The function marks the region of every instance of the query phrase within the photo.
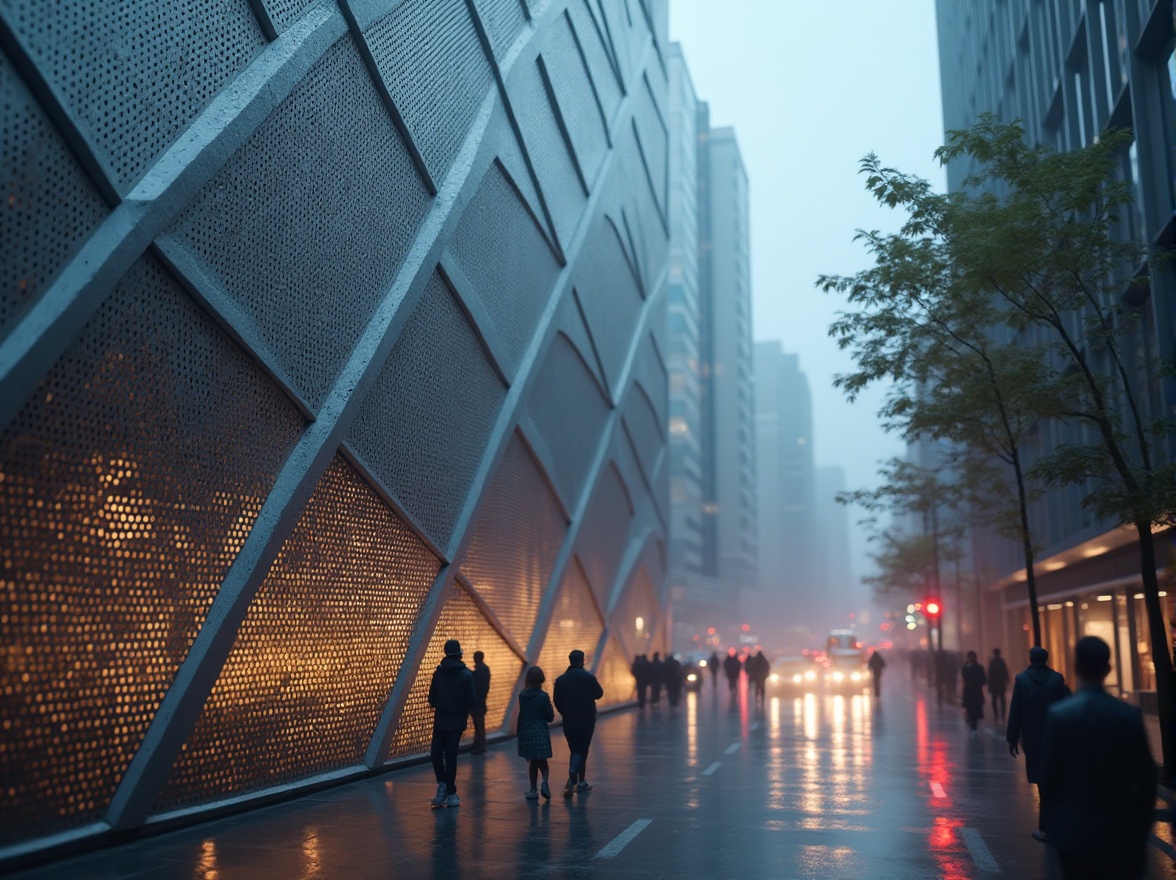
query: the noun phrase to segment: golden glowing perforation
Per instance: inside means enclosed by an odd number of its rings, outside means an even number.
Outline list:
[[[551,678],[567,666],[569,653],[576,648],[590,655],[595,651],[603,629],[602,622],[592,598],[589,585],[578,558],[574,556],[567,570],[560,594],[553,611],[538,663]],[[593,662],[589,656],[589,666]]]
[[[377,496],[343,458],[335,457],[249,609],[229,659],[156,806],[165,809],[281,784],[361,762],[405,653],[410,636],[440,563]]]
[[[512,439],[491,484],[486,501],[479,515],[466,557],[461,564],[461,570],[521,646],[528,643],[556,556],[565,534],[566,524],[549,487],[517,434]]]
[[[657,603],[652,581],[644,565],[630,576],[618,609],[611,616],[610,633],[618,638],[625,649],[632,654],[645,653],[661,650],[660,645],[654,645],[658,633],[654,628],[659,616],[659,607]]]
[[[492,675],[486,720],[487,731],[494,732],[502,727],[507,709],[515,696],[514,689],[522,669],[522,661],[485,618],[472,598],[458,585],[450,588],[436,628],[415,678],[395,731],[388,759],[427,752],[431,737],[433,713],[426,700],[433,672],[443,657],[443,647],[446,640],[456,637],[462,645],[464,662],[472,669],[474,651],[482,650]],[[472,725],[466,729],[466,738],[472,737]]]
[[[0,753],[0,843],[50,833],[99,819],[197,632],[227,570],[240,549],[303,422],[286,400],[180,291],[156,263],[147,258],[133,268],[46,377],[0,439],[0,614],[5,662],[0,707],[3,731]]]
[[[605,694],[598,704],[605,705],[628,701],[635,696],[635,682],[630,671],[632,658],[626,655],[624,649],[616,638],[610,637],[607,642],[603,657],[595,672]]]

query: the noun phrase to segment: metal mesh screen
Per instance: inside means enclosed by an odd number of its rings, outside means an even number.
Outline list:
[[[657,104],[648,82],[643,76],[635,91],[634,98],[636,105],[634,111],[634,123],[640,137],[643,152],[658,204],[665,208],[666,200],[668,153],[668,133],[658,111]]]
[[[318,407],[400,266],[430,199],[348,36],[338,41],[184,212],[173,230],[256,326],[256,330],[312,405]]]
[[[495,57],[499,62],[503,59],[526,23],[526,16],[521,0],[475,0],[474,4],[488,34]]]
[[[221,675],[158,800],[159,811],[282,784],[361,762],[391,685],[401,668],[411,633],[441,564],[343,459],[337,456],[323,477],[251,605]]]
[[[443,655],[444,641],[454,637],[461,642],[465,664],[472,668],[474,651],[485,652],[485,661],[492,671],[492,684],[487,701],[486,727],[488,731],[500,730],[514,695],[511,690],[523,668],[522,661],[486,619],[471,596],[461,586],[453,585],[450,590],[428,648],[415,678],[396,728],[388,756],[389,760],[428,751],[432,731],[433,713],[426,700],[433,672]],[[464,736],[473,737],[471,725]]]
[[[478,107],[494,80],[464,0],[408,0],[378,21],[364,34],[385,84],[431,174],[439,183],[445,176],[464,139]]]
[[[660,609],[649,573],[644,566],[639,566],[630,577],[620,601],[610,620],[610,634],[618,638],[621,644],[631,654],[650,653],[661,648],[654,645],[655,637],[660,621]]]
[[[290,25],[294,24],[307,8],[311,6],[314,0],[262,0],[266,10],[275,26],[275,28],[279,34],[286,30]]]
[[[493,162],[465,210],[450,243],[450,253],[476,289],[472,292],[482,302],[502,341],[509,375],[518,369],[519,360],[533,334],[540,314],[552,291],[559,273],[559,267],[549,247],[501,166]]]
[[[2,721],[0,835],[4,841],[66,828],[99,818],[198,630],[228,568],[241,547],[280,467],[303,425],[292,405],[151,260],[136,263],[0,437],[0,618],[3,622],[6,664],[0,711]]]
[[[583,554],[585,571],[602,607],[607,608],[610,590],[626,545],[632,517],[632,512],[626,491],[615,467],[611,463],[603,471],[585,514],[579,537],[579,546],[586,548]]]
[[[613,636],[607,640],[600,662],[597,667],[596,674],[604,693],[599,705],[608,706],[633,700],[636,696],[635,681],[631,672],[632,656],[627,655],[619,641]]]
[[[657,416],[659,424],[667,424],[668,390],[668,376],[655,344],[652,329],[646,333],[641,343],[637,358],[636,377],[644,389]],[[662,296],[658,301],[665,300]]]
[[[553,462],[553,480],[570,510],[577,503],[607,420],[609,406],[584,362],[567,337],[561,333],[556,335],[529,389],[526,405],[527,414],[542,436]],[[575,401],[575,406],[568,406],[567,401]]]
[[[4,18],[109,170],[117,187],[126,192],[229,81],[265,47],[265,40],[246,0],[177,0],[173,2],[126,0],[116,5],[89,2],[63,3],[52,0],[5,0]]]
[[[605,114],[605,118],[611,123],[620,104],[622,95],[616,74],[605,47],[604,37],[596,18],[589,9],[590,0],[572,0],[567,9],[573,23],[575,31],[588,62],[591,77]]]
[[[562,15],[552,24],[546,50],[543,54],[556,98],[565,121],[583,173],[591,185],[602,164],[608,149],[606,134],[592,91],[592,85],[582,57],[576,45],[568,16]]]
[[[603,623],[592,597],[587,578],[577,557],[573,557],[567,569],[540,654],[538,665],[543,668],[550,681],[568,665],[568,654],[575,649],[584,650],[589,656],[594,652],[603,630]]]
[[[619,376],[631,339],[631,331],[624,330],[635,325],[642,306],[639,285],[624,251],[617,229],[610,221],[603,219],[597,221],[583,254],[577,263],[576,290],[611,388],[616,389]]]
[[[0,52],[0,116],[5,122],[0,128],[0,278],[0,340],[4,337],[46,284],[55,275],[107,214],[105,204],[66,148],[57,133],[29,95],[7,57]]]
[[[448,543],[506,391],[444,281],[435,272],[348,433],[348,441],[361,459],[395,496],[409,516],[442,547]]]
[[[540,186],[552,217],[560,241],[566,245],[571,239],[586,205],[586,197],[579,181],[566,143],[560,130],[537,64],[514,70],[510,81],[512,103],[527,110],[518,114],[519,125],[527,151],[533,161]]]
[[[566,533],[566,523],[553,496],[538,467],[520,439],[514,435],[487,490],[461,570],[519,645],[528,645],[541,600],[547,588],[553,564]]]
[[[625,427],[642,471],[648,480],[652,480],[654,468],[657,462],[657,456],[665,444],[659,420],[643,388],[638,384],[634,384],[626,399],[624,414]]]

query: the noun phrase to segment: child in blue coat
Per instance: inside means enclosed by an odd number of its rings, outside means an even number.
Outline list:
[[[536,789],[536,783],[540,772],[542,776],[541,794],[546,800],[550,800],[548,759],[553,755],[548,725],[554,718],[554,711],[549,695],[541,688],[546,679],[543,670],[536,665],[528,669],[525,679],[525,688],[519,693],[519,711],[517,724],[518,754],[528,761],[528,771],[530,788],[525,797],[531,800],[538,799],[540,793]]]

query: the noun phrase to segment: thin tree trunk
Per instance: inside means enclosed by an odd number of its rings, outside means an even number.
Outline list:
[[[1018,453],[1014,448],[1012,458],[1017,484],[1019,513],[1021,522],[1020,532],[1026,573],[1026,582],[1030,606],[1034,645],[1042,646],[1042,634],[1036,587],[1034,558],[1028,514],[1028,503],[1024,477]]]
[[[1169,634],[1160,600],[1154,541],[1150,521],[1135,522],[1139,538],[1142,581],[1145,607],[1147,611],[1151,649],[1155,672],[1163,767],[1162,778],[1169,786],[1173,781],[1176,744],[1176,708],[1174,684],[1176,677],[1174,673]]]

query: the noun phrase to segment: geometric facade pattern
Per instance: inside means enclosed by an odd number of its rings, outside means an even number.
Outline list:
[[[543,659],[549,678],[561,672],[570,648],[585,650],[613,705],[632,698],[628,661],[639,650],[665,650],[666,374],[662,349],[668,230],[665,5],[642,0],[406,0],[396,3],[241,0],[131,1],[118,6],[5,0],[0,7],[0,616],[4,637],[0,708],[0,866],[27,854],[362,774],[422,753],[430,735],[427,683],[447,637],[486,654],[494,674],[487,727],[508,732],[524,668]]]

